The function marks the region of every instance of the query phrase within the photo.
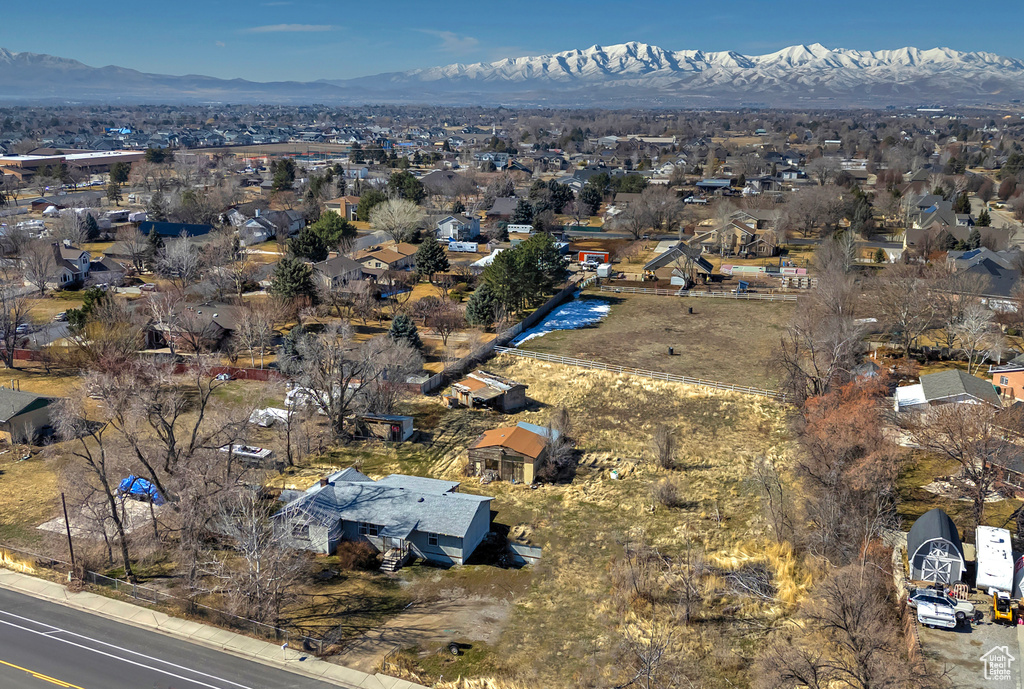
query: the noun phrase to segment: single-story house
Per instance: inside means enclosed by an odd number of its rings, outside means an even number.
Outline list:
[[[534,482],[538,472],[548,458],[548,445],[549,429],[521,421],[516,426],[494,429],[484,432],[467,450],[470,467],[476,475],[482,475],[486,472],[494,472],[499,479],[503,480],[530,484]],[[559,432],[551,429],[556,440]]]
[[[104,256],[90,262],[88,270],[88,281],[93,284],[106,284],[118,286],[123,282],[126,272],[126,268],[122,264],[107,256]]]
[[[385,555],[385,569],[398,568],[412,556],[440,564],[464,564],[491,529],[490,497],[458,493],[459,483],[420,477],[394,474],[376,481],[351,467],[324,478],[305,492],[285,491],[280,498],[287,503],[274,517],[275,525],[292,547],[330,555],[343,540],[368,542]]]
[[[462,214],[448,215],[435,224],[438,239],[454,241],[465,241],[474,239],[480,235],[480,223],[479,218],[471,217]]]
[[[453,396],[458,403],[469,408],[478,407],[487,407],[507,413],[518,411],[526,407],[526,392],[527,386],[480,369],[475,371],[462,380],[452,384]]]
[[[955,525],[947,514],[938,507],[927,512],[916,520],[907,537],[907,556],[911,580],[948,584],[952,584],[962,579],[966,566],[963,547]]]
[[[418,247],[407,243],[400,243],[383,247],[376,247],[358,252],[352,257],[367,269],[380,271],[389,270],[404,270],[413,266],[415,262],[414,257]]]
[[[363,279],[363,265],[353,259],[339,255],[310,265],[314,272],[314,277],[318,278],[325,289],[339,289]]]
[[[511,219],[515,212],[519,199],[513,196],[511,197],[500,197],[495,199],[491,208],[485,213],[488,220],[496,221],[507,220]]]
[[[996,386],[984,379],[970,375],[959,369],[951,369],[934,373],[922,375],[918,384],[898,387],[895,391],[895,411],[923,410],[929,406],[952,403],[987,404],[1000,409],[1002,405]]]
[[[290,209],[286,210],[273,210],[264,212],[260,217],[264,217],[274,225],[278,232],[287,236],[292,236],[296,234],[306,226],[306,222],[304,214],[297,210]]]
[[[153,349],[167,347],[189,351],[223,349],[226,341],[236,330],[241,319],[240,307],[235,305],[209,302],[201,304],[188,305],[180,309],[166,322],[150,321],[146,330],[147,347]]]
[[[0,386],[0,439],[9,443],[31,443],[39,436],[40,432],[51,424],[50,405],[55,399],[33,393]]]

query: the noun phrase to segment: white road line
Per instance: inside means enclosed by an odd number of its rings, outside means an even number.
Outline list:
[[[0,610],[0,614],[6,615],[30,622],[52,627],[52,632],[42,632],[7,621],[0,620],[1,624],[42,636],[100,655],[143,668],[209,689],[223,689],[223,686],[217,686],[200,681],[110,653],[54,636],[49,636],[55,632],[61,632],[144,658],[151,661],[169,666],[225,684],[229,684],[242,689],[253,689],[244,685],[240,684],[153,657],[123,648],[56,627]]]

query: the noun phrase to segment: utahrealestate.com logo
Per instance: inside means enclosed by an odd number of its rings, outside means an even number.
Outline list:
[[[996,646],[980,657],[984,665],[984,678],[987,680],[1012,680],[1012,675],[1011,664],[1016,660],[1009,652],[1008,646]]]

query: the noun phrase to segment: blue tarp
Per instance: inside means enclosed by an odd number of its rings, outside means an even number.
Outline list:
[[[131,475],[121,481],[118,487],[118,493],[121,495],[142,496],[146,496],[156,505],[161,505],[166,502],[152,483],[144,479]]]

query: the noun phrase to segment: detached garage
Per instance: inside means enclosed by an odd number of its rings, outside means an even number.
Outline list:
[[[907,554],[911,580],[947,584],[952,584],[962,579],[965,568],[964,551],[956,527],[948,515],[943,510],[935,508],[924,514],[915,522],[908,535],[907,546]]]

